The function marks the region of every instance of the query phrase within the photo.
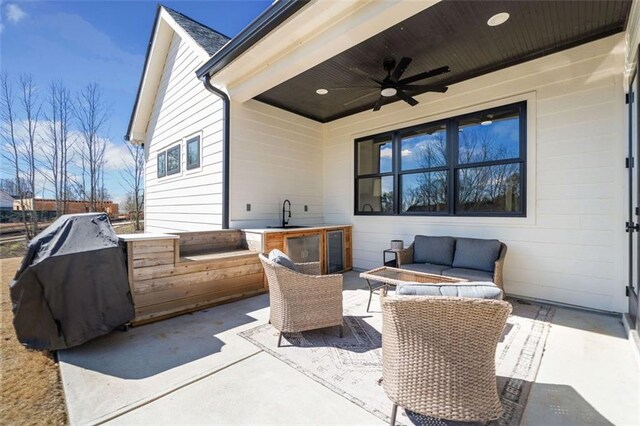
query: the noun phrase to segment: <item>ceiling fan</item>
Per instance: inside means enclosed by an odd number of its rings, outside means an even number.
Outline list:
[[[390,98],[395,96],[414,107],[419,102],[406,92],[416,91],[445,93],[448,89],[448,86],[436,85],[410,84],[415,82],[450,72],[450,68],[445,66],[421,73],[402,79],[400,79],[413,59],[404,56],[396,65],[395,59],[385,59],[383,63],[384,70],[387,72],[387,76],[382,80],[375,79],[356,68],[351,68],[351,70],[364,75],[380,86],[352,86],[351,89],[356,88],[375,88],[379,89],[344,103],[345,106],[349,105],[374,94],[379,93],[380,95],[374,106],[373,111],[380,111],[385,98]],[[344,88],[335,88],[332,90],[349,89],[349,86]]]

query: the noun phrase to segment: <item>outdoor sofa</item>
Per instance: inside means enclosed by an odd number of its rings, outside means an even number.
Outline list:
[[[444,236],[431,236],[417,235],[411,245],[397,254],[397,267],[409,270],[466,279],[470,281],[492,282],[503,290],[503,266],[508,246],[496,239],[479,239]]]

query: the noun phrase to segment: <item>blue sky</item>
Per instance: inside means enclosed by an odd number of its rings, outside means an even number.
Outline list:
[[[4,1],[0,3],[1,18],[0,47],[0,68],[12,78],[16,78],[23,73],[31,73],[43,93],[52,80],[62,80],[73,93],[94,80],[100,85],[111,111],[111,119],[104,135],[112,142],[111,156],[116,157],[123,152],[123,140],[138,86],[147,46],[158,3],[154,1]],[[167,1],[162,3],[231,37],[235,35],[270,5],[271,1]],[[124,190],[119,182],[121,161],[114,157],[109,168],[106,183],[114,199],[120,201],[124,196]]]

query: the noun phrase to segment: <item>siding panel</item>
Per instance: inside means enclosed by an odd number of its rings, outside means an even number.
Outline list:
[[[212,230],[221,228],[222,198],[222,101],[207,91],[195,76],[195,70],[203,63],[191,47],[174,34],[149,123],[145,145],[146,162],[145,167],[145,227],[147,232],[168,232]],[[157,153],[177,143],[181,143],[181,174],[157,179]],[[202,156],[200,169],[187,171],[184,138],[201,131]]]

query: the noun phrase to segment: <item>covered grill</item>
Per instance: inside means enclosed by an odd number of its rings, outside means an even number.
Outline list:
[[[89,213],[62,216],[29,243],[25,257],[10,287],[14,318],[13,323],[19,341],[30,348],[56,350],[76,346],[96,337],[103,335],[134,318],[134,308],[129,287],[124,253],[105,213]]]

